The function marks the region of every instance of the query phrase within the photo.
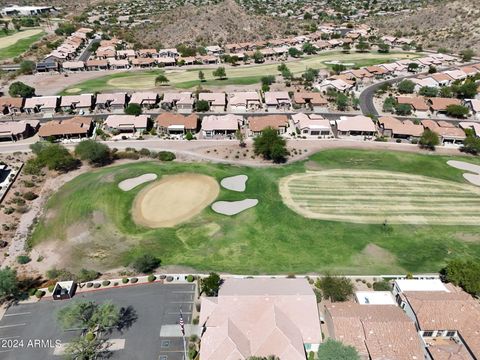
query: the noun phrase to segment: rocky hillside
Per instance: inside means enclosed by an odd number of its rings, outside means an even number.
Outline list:
[[[249,14],[233,0],[227,0],[217,5],[201,6],[186,5],[167,12],[159,14],[150,19],[154,22],[148,25],[144,25],[128,30],[135,40],[145,45],[158,46],[174,46],[180,43],[190,44],[194,45],[253,41],[286,36],[297,33],[302,25],[298,20],[294,23],[286,20],[267,16]]]
[[[453,51],[460,51],[468,47],[473,48],[480,56],[480,13],[479,0],[441,0],[422,9],[417,10],[412,13],[390,17],[378,17],[370,19],[370,25],[379,28],[380,34],[399,35],[414,38],[426,48],[438,49],[439,48],[446,48]]]

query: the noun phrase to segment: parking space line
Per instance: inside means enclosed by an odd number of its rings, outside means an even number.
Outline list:
[[[4,317],[14,316],[23,315],[27,315],[32,313],[30,312],[24,312],[22,313],[6,314],[5,313]]]
[[[8,325],[0,326],[0,329],[5,328],[15,327],[20,326],[25,326],[26,324],[27,323],[23,323],[21,324],[16,324]]]
[[[184,293],[193,294],[196,292],[193,290],[187,291],[183,291],[179,290],[177,291],[173,291],[170,293]]]
[[[165,314],[169,315],[179,315],[179,313],[177,312],[170,312]],[[182,312],[183,315],[188,314],[192,314],[192,312]]]
[[[194,302],[192,301],[172,301],[168,303],[177,304],[183,304],[181,303],[191,304]]]

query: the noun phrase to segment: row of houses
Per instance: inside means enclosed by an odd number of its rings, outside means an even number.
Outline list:
[[[437,97],[429,98],[421,96],[397,96],[396,100],[398,104],[406,105],[410,106],[413,115],[420,118],[425,118],[431,116],[442,117],[442,116],[446,117],[448,107],[455,105],[462,105],[469,108],[475,120],[480,120],[480,99],[467,99],[463,100],[454,98],[447,98]]]
[[[319,311],[313,290],[306,279],[265,278],[227,278],[221,286],[217,297],[202,297],[199,324],[202,328],[201,335],[200,357],[204,360],[244,359],[274,355],[283,360],[305,360],[310,352],[317,352],[327,337],[356,348],[361,360],[395,359],[400,360],[438,360],[453,359],[472,360],[480,358],[480,304],[468,294],[450,284],[445,284],[434,278],[412,279],[398,279],[394,281],[391,291],[357,291],[353,299],[345,302],[324,302]]]
[[[317,112],[327,111],[328,102],[319,92],[297,92],[292,94],[285,91],[270,91],[263,93],[249,91],[228,93],[218,92],[202,92],[197,95],[191,92],[182,92],[178,93],[170,92],[159,94],[155,92],[137,92],[130,95],[124,92],[114,93],[86,94],[58,96],[42,96],[27,98],[0,97],[0,113],[4,115],[14,115],[23,112],[30,114],[38,113],[53,114],[60,111],[74,113],[86,113],[92,111],[111,111],[115,112],[122,111],[130,103],[138,104],[145,108],[153,108],[158,106],[167,111],[174,111],[182,113],[189,113],[193,112],[198,101],[208,102],[210,112],[223,112],[227,111],[237,113],[256,111],[289,111],[302,108]]]
[[[377,80],[381,80],[398,76],[407,75],[410,64],[417,64],[420,71],[428,69],[430,65],[441,66],[451,65],[457,61],[455,57],[445,54],[438,53],[429,55],[431,56],[417,59],[403,59],[390,63],[386,63],[377,65],[367,66],[357,69],[350,69],[340,72],[340,74],[327,77],[314,86],[320,91],[325,92],[331,89],[341,92],[349,92],[358,85],[367,85],[371,84]]]

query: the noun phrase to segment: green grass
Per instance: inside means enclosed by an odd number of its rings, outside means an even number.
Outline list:
[[[447,166],[446,160],[463,157],[453,157],[377,151],[329,150],[315,154],[307,161],[274,168],[253,168],[214,164],[198,164],[142,162],[104,168],[81,175],[65,185],[48,201],[46,214],[34,231],[28,243],[33,246],[56,238],[60,242],[57,246],[69,256],[68,265],[73,268],[91,267],[101,271],[127,264],[138,254],[151,253],[161,258],[163,263],[190,266],[200,270],[212,270],[236,273],[300,273],[329,271],[353,274],[375,274],[438,271],[450,257],[480,257],[480,226],[468,226],[390,225],[387,230],[382,224],[358,224],[307,219],[297,214],[284,205],[278,192],[278,179],[293,173],[331,168],[388,170],[423,175],[463,183],[462,171]],[[146,184],[126,193],[117,188],[118,181],[150,172],[162,175],[184,172],[196,172],[210,175],[219,180],[227,176],[245,174],[249,176],[246,193],[237,193],[221,189],[219,200],[239,200],[245,198],[259,198],[259,205],[234,217],[221,216],[208,208],[190,222],[171,228],[151,230],[133,224],[130,213],[131,205],[135,196]],[[89,231],[88,242],[80,244],[66,239],[69,226],[81,223],[88,225]],[[103,211],[105,219],[97,224],[91,219],[94,211]],[[376,255],[364,250],[368,244],[374,244],[381,253]],[[470,162],[480,163],[477,158],[467,158]]]
[[[10,46],[0,49],[0,60],[10,59],[21,55],[29,49],[31,45],[40,40],[46,33],[42,32],[41,33],[33,35],[29,37],[18,40],[16,43]]]
[[[191,89],[199,85],[198,72],[203,70],[206,81],[201,83],[202,87],[220,87],[228,85],[249,85],[260,83],[261,78],[266,75],[278,75],[278,64],[273,63],[232,67],[226,67],[228,80],[216,80],[212,74],[214,68],[210,67],[200,66],[194,68],[186,67],[182,69],[168,70],[159,69],[140,71],[130,71],[102,76],[95,79],[87,80],[70,86],[62,91],[59,95],[87,92],[123,90],[142,90],[155,88],[154,78],[159,74],[165,74],[169,80],[168,85],[174,88],[183,89]],[[340,51],[329,51],[317,55],[307,56],[303,58],[286,62],[293,75],[300,75],[308,68],[314,68],[318,69],[331,67],[327,62],[335,60],[354,64],[359,67],[394,61],[398,59],[409,58],[413,59],[424,54],[419,53],[393,52],[388,54],[370,53],[355,53],[345,54]]]

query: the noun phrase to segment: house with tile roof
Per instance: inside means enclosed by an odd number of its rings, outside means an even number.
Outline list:
[[[317,92],[295,92],[293,98],[294,106],[307,109],[307,110],[311,110],[315,112],[324,112],[328,110],[328,101],[323,97],[321,93]]]
[[[311,287],[305,279],[267,278],[244,279],[236,278],[230,278],[225,280],[216,298],[207,297],[202,299],[199,325],[203,328],[200,351],[200,359],[205,360],[245,360],[252,356],[265,356],[274,355],[283,360],[305,360],[307,351],[317,351],[321,341],[320,320],[315,296]]]
[[[289,125],[288,121],[288,117],[285,115],[266,115],[262,116],[252,116],[248,117],[248,126],[250,131],[250,135],[253,136],[259,135],[265,129],[269,127],[275,129],[280,135],[285,133],[288,126]]]
[[[415,124],[410,120],[406,120],[402,121],[394,117],[390,116],[383,116],[378,119],[379,128],[383,136],[402,139],[415,139],[419,138],[422,134],[424,130],[423,126],[420,124]]]
[[[146,131],[148,126],[148,121],[150,117],[147,115],[140,115],[136,116],[132,115],[109,115],[104,122],[104,126],[106,130],[110,132],[133,133]]]
[[[341,137],[346,136],[358,136],[370,138],[376,135],[377,131],[376,127],[371,118],[361,115],[355,116],[341,116],[339,120],[336,120],[336,124],[337,136]]]
[[[169,92],[164,94],[162,101],[161,99],[160,105],[163,109],[176,111],[180,113],[191,113],[193,110],[195,100],[193,96],[192,97],[192,92],[187,92],[173,93]]]
[[[204,92],[200,92],[198,98],[201,101],[207,101],[209,104],[209,111],[212,112],[224,112],[226,107],[226,94],[222,92],[223,93]]]
[[[156,120],[155,120],[158,132],[170,135],[179,134],[183,135],[189,132],[193,134],[197,133],[198,127],[198,118],[197,114],[191,114],[187,116],[174,113],[166,112],[157,116]]]
[[[41,124],[38,134],[40,138],[45,140],[50,139],[66,139],[91,137],[94,126],[93,118],[88,117],[78,116],[69,119],[55,120],[50,121]]]
[[[259,94],[255,91],[250,91],[248,92],[240,92],[230,93],[228,96],[228,105],[231,111],[235,113],[244,113],[250,111],[256,111],[262,108],[262,102]]]
[[[332,137],[333,133],[331,127],[330,121],[324,118],[321,115],[313,114],[298,113],[291,116],[292,121],[301,136],[315,136],[319,138],[323,138]]]
[[[227,114],[221,116],[215,115],[211,115],[203,117],[201,126],[202,134],[203,138],[215,138],[230,137],[234,136],[236,132],[240,127],[243,122],[243,116],[232,114]]]

